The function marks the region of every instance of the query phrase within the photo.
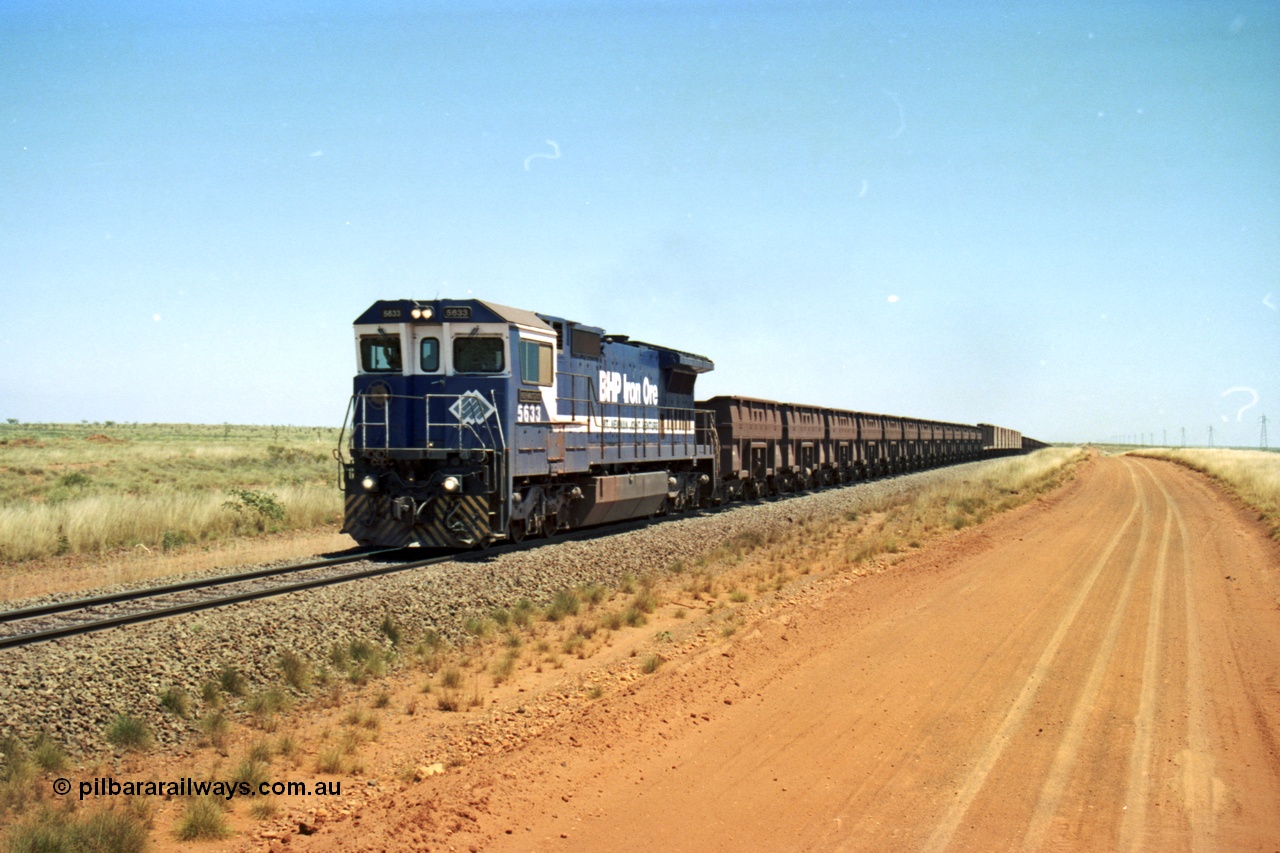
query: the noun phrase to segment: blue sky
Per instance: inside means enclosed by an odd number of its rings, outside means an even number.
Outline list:
[[[0,374],[0,416],[30,421],[161,421],[338,424],[355,364],[349,324],[376,298],[471,296],[562,316],[712,357],[717,370],[701,380],[701,396],[734,393],[969,422],[992,421],[1053,441],[1145,434],[1198,443],[1257,445],[1262,413],[1280,444],[1280,14],[1277,3],[1010,3],[640,2],[108,3],[8,1],[0,7],[0,328],[9,349]]]

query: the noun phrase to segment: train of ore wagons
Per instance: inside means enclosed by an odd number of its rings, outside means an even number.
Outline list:
[[[714,366],[703,356],[603,333],[600,328],[474,299],[377,301],[354,322],[358,368],[344,426],[346,456],[341,456],[346,532],[363,546],[469,548],[594,525],[848,483],[874,477],[1044,447],[1012,430],[985,424],[968,425],[730,396],[694,402],[695,380]]]

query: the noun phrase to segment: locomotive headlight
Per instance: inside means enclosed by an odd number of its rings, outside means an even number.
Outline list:
[[[457,478],[453,476],[447,476],[442,483],[442,486],[445,491],[452,493],[459,491],[461,484]]]
[[[416,320],[429,320],[433,315],[433,309],[430,307],[416,307],[411,310],[411,317]]]
[[[361,482],[362,488],[369,492],[377,491],[377,482],[375,478],[371,476],[365,476]]]

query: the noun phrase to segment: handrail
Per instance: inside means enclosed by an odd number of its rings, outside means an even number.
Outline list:
[[[559,399],[569,403],[571,421],[547,420],[538,423],[566,436],[582,435],[584,442],[566,442],[566,449],[581,450],[594,445],[604,457],[610,449],[629,446],[634,458],[639,459],[692,454],[702,445],[714,446],[715,428],[706,422],[710,416],[695,408],[624,403],[604,403],[592,398],[571,395]],[[488,402],[494,409],[483,421],[436,421],[432,419],[433,402],[439,407],[466,395],[454,394],[401,395],[382,393],[353,395],[344,423],[343,435],[350,420],[352,443],[359,436],[361,447],[369,449],[370,430],[382,429],[382,436],[372,435],[376,447],[391,449],[391,408],[400,401],[411,401],[415,407],[420,405],[427,437],[437,447],[464,449],[464,435],[469,434],[478,446],[470,449],[494,451],[507,448],[505,431],[494,390],[490,390]],[[383,402],[372,414],[369,409],[374,397]],[[593,384],[590,377],[577,376],[586,381],[589,387]]]
[[[352,440],[359,434],[361,447],[370,449],[369,434],[371,429],[382,429],[381,443],[374,435],[375,446],[381,444],[382,449],[391,449],[392,406],[397,405],[397,401],[409,401],[410,405],[421,404],[428,443],[432,441],[432,434],[444,432],[444,440],[434,446],[443,447],[455,446],[460,450],[464,449],[463,435],[469,433],[479,446],[469,449],[491,451],[506,449],[505,438],[495,394],[490,390],[490,400],[485,402],[494,409],[482,421],[472,422],[460,420],[436,421],[432,419],[432,404],[445,405],[442,401],[454,402],[466,395],[452,393],[444,394],[404,395],[384,393],[360,393],[352,397],[359,419],[352,424]],[[369,408],[371,400],[375,397],[382,401],[380,418],[377,413],[370,417]],[[483,430],[477,428],[484,423]]]
[[[340,464],[344,464],[341,454],[344,446],[347,425],[351,418],[355,402],[354,394],[350,399],[344,417],[340,433],[336,451],[337,455],[337,460]]]

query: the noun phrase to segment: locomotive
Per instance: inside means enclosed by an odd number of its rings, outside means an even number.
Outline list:
[[[955,424],[730,396],[695,402],[696,378],[715,366],[706,356],[638,341],[574,321],[474,299],[378,300],[354,321],[357,368],[338,453],[345,500],[343,531],[364,546],[470,548],[633,518],[680,512],[724,502],[819,488],[889,474],[1023,450],[1021,434],[1004,428]]]
[[[350,430],[349,461],[344,461],[345,531],[363,545],[470,547],[653,514],[696,504],[709,492],[715,448],[711,428],[693,407],[696,376],[714,368],[710,358],[605,333],[601,328],[479,300],[378,301],[355,321],[358,369],[343,431]]]

